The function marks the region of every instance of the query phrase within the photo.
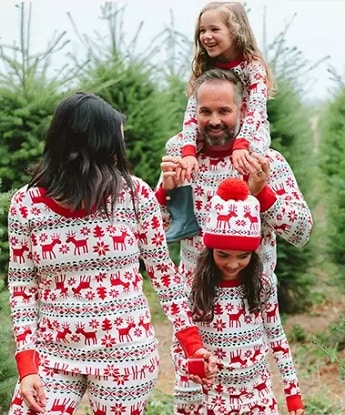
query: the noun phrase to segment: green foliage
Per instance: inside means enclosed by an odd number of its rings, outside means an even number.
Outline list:
[[[345,349],[345,313],[343,312],[337,319],[334,323],[331,324],[329,331],[326,336],[321,334],[313,338],[313,342],[320,348],[329,359],[331,363],[337,363],[339,367],[339,375],[342,380],[345,380],[345,358],[342,354]]]
[[[7,216],[8,208],[11,196],[14,191],[8,191],[10,192],[0,193],[0,263],[3,262],[4,266],[0,268],[0,283],[1,283],[6,281],[6,275],[8,256],[8,252],[7,229]],[[1,178],[0,181],[0,191],[2,187],[1,184]]]
[[[311,149],[313,145],[310,124],[309,114],[302,104],[301,99],[292,82],[285,79],[278,79],[278,87],[275,99],[268,101],[268,109],[271,131],[272,147],[281,152],[288,161],[293,170],[302,192],[307,195],[307,189],[311,189],[313,160]],[[308,272],[313,255],[312,245],[308,243],[304,248],[296,248],[278,236],[278,257],[276,271],[279,284],[280,311],[289,313],[303,310],[309,304],[309,295],[314,279]]]
[[[147,406],[145,410],[145,415],[173,415],[173,396],[169,395],[163,393],[158,390],[154,390],[154,391],[149,400]]]
[[[14,349],[13,338],[11,328],[11,322],[9,314],[8,297],[7,291],[0,291],[0,307],[1,319],[2,321],[0,327],[0,401],[0,414],[4,414],[7,413],[17,379],[17,372],[15,362],[13,357]],[[0,283],[0,288],[2,287]]]
[[[97,41],[84,36],[84,45],[89,61],[88,65],[84,66],[83,71],[79,78],[79,88],[98,94],[120,111],[126,115],[127,119],[125,125],[125,140],[127,148],[127,154],[136,175],[140,176],[153,187],[158,181],[160,160],[166,139],[166,115],[164,105],[166,101],[162,98],[155,77],[155,71],[148,57],[128,51],[133,51],[140,27],[135,38],[128,47],[125,43],[125,37],[121,30],[121,19],[123,15],[123,8],[119,8],[116,3],[108,3],[101,7],[102,17],[108,24],[109,30],[108,44],[102,39]]]
[[[175,75],[171,75],[165,79],[166,81],[160,91],[160,101],[161,103],[160,108],[162,124],[164,128],[165,136],[164,145],[168,138],[176,134],[182,130],[183,117],[187,102],[186,87],[185,82]]]
[[[320,163],[323,174],[326,192],[325,199],[328,208],[327,219],[327,251],[335,263],[343,269],[345,265],[344,251],[345,249],[345,240],[344,236],[345,226],[345,188],[344,184],[345,164],[345,89],[343,86],[338,92],[333,101],[328,104],[322,114],[321,123],[322,140],[321,142]],[[344,276],[342,272],[342,280],[345,281]]]
[[[10,47],[0,44],[0,60],[3,65],[4,69],[0,74],[0,176],[2,180],[2,191],[7,192],[23,185],[28,181],[30,168],[36,164],[40,158],[43,150],[45,132],[52,113],[61,96],[62,86],[68,82],[69,76],[73,77],[77,71],[72,69],[65,75],[63,69],[51,79],[48,73],[50,58],[52,54],[64,48],[69,43],[64,38],[64,32],[48,43],[46,51],[39,53],[31,54],[30,47],[31,4],[22,3],[18,7],[20,24],[19,35],[20,42]],[[7,228],[7,210],[0,213],[0,248],[2,252],[0,258],[0,276],[6,273],[8,257]],[[0,203],[4,209],[8,201],[8,194],[4,194]]]
[[[30,48],[31,4],[26,5],[22,3],[17,8],[20,13],[19,18],[19,43],[12,46],[0,45],[0,60],[4,69],[0,74],[0,176],[2,180],[3,191],[7,191],[14,187],[19,187],[27,182],[29,168],[36,163],[42,153],[43,145],[43,138],[48,120],[60,96],[58,91],[67,80],[66,76],[64,77],[59,74],[52,80],[48,74],[50,56],[65,47],[69,41],[64,40],[64,33],[51,40],[44,52],[32,54]]]
[[[119,57],[115,56],[104,62],[94,61],[95,66],[90,68],[87,77],[82,79],[81,88],[94,92],[101,96],[113,106],[125,114],[127,118],[125,125],[125,139],[128,157],[134,169],[135,174],[143,178],[152,186],[157,182],[161,155],[157,150],[163,147],[166,138],[162,129],[165,125],[161,121],[159,106],[159,99],[156,86],[150,78],[150,71],[139,62],[132,61],[127,63]]]
[[[325,178],[328,184],[333,184],[333,178],[336,177],[341,176],[345,166],[344,156],[345,152],[345,88],[342,88],[331,102],[327,105],[322,113],[321,123],[322,135],[320,162],[322,170],[325,174]]]
[[[343,413],[342,408],[338,404],[334,404],[330,398],[326,395],[316,395],[312,396],[307,396],[305,401],[306,409],[306,415],[342,415]]]
[[[297,324],[296,324],[294,325],[293,325],[290,332],[289,333],[289,341],[293,341],[295,343],[305,343],[305,342],[307,338],[307,334],[304,328]]]
[[[32,84],[33,89],[24,94],[20,87],[13,87],[13,84],[9,88],[4,85],[0,86],[0,104],[1,108],[0,119],[0,173],[3,183],[3,190],[7,191],[14,187],[19,187],[26,183],[28,179],[28,168],[37,162],[42,154],[43,146],[43,139],[47,124],[49,118],[57,101],[57,97],[51,85],[48,86],[37,82]]]

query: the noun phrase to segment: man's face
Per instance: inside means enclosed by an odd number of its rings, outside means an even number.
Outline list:
[[[219,146],[227,143],[231,140],[235,138],[239,131],[240,125],[240,108],[235,104],[233,94],[233,86],[229,81],[223,80],[205,81],[199,88],[197,92],[197,117],[199,133],[203,142],[208,145]]]

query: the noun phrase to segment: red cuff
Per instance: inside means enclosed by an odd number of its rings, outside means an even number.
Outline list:
[[[258,193],[258,194],[254,196],[257,198],[260,203],[260,211],[263,212],[269,209],[276,201],[277,200],[276,195],[272,189],[267,185],[266,184],[262,191]]]
[[[289,412],[298,410],[299,409],[303,409],[304,407],[301,396],[299,395],[292,395],[287,397],[286,396],[286,401],[288,410]]]
[[[18,371],[20,380],[21,380],[26,376],[32,374],[38,374],[39,360],[39,355],[37,351],[35,350],[23,350],[25,351],[18,352],[15,356]]]
[[[191,156],[197,157],[196,156],[196,147],[192,145],[187,145],[182,148],[182,157]]]
[[[233,145],[233,151],[235,150],[244,149],[248,150],[249,146],[249,144],[248,140],[241,138],[236,138]]]
[[[161,185],[160,186],[155,192],[156,198],[159,204],[163,206],[165,206],[167,205],[166,192]]]
[[[190,357],[191,356],[199,349],[204,347],[197,327],[196,326],[192,326],[182,330],[176,333],[176,336],[180,343],[185,353],[186,357]]]
[[[196,358],[189,358],[187,361],[188,374],[193,375],[199,376],[202,379],[206,377],[205,366],[205,362],[203,357],[198,357]]]

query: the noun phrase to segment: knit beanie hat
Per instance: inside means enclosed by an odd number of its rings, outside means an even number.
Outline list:
[[[258,200],[253,196],[249,194],[249,189],[247,183],[238,178],[228,178],[221,182],[214,197],[210,201],[210,206],[209,215],[206,221],[206,227],[203,238],[205,247],[216,249],[248,251],[254,251],[259,247],[261,238],[260,205]]]

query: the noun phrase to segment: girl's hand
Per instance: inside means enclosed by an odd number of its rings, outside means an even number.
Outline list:
[[[232,157],[232,162],[235,169],[242,175],[247,175],[249,171],[252,159],[250,154],[248,150],[244,149],[236,149],[238,150],[233,150]]]
[[[217,371],[217,358],[205,349],[202,348],[197,350],[189,359],[189,368],[196,372],[189,375],[189,379],[196,383],[208,385],[212,384],[215,378]]]
[[[192,178],[192,174],[193,172],[196,173],[199,171],[199,167],[198,162],[196,157],[192,156],[186,156],[182,158],[186,164],[186,179],[190,182]]]
[[[33,375],[28,375],[24,377],[21,381],[20,386],[20,392],[24,401],[28,408],[35,412],[41,413],[45,413],[46,402],[46,398],[42,382],[38,374],[31,374]]]

